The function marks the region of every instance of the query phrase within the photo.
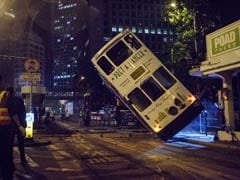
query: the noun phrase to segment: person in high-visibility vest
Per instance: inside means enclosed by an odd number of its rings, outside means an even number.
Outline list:
[[[9,101],[13,101],[9,103],[14,103],[17,107],[17,112],[20,123],[25,129],[27,125],[26,120],[26,111],[24,103],[24,100],[20,97],[15,95],[15,91],[13,87],[9,87],[5,90],[7,90],[8,94]],[[21,164],[23,165],[27,165],[28,164],[25,156],[25,137],[20,130],[20,129],[15,126],[14,135],[16,134],[17,136],[17,142],[20,155]]]
[[[7,91],[3,90],[3,86],[2,77],[0,74],[0,176],[1,176],[3,180],[12,180],[13,178],[15,169],[13,159],[13,152],[14,132],[14,123],[16,124],[19,129],[24,135],[25,131],[25,130],[20,124],[16,110],[18,109],[15,106],[8,102],[8,100]]]

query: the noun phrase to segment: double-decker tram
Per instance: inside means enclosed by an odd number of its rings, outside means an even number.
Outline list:
[[[130,110],[139,120],[144,125],[150,130],[158,135],[163,140],[169,139],[182,129],[198,115],[202,111],[203,107],[197,98],[191,94],[179,80],[172,74],[140,39],[128,29],[118,34],[99,50],[92,59],[92,62],[105,83],[115,94]]]

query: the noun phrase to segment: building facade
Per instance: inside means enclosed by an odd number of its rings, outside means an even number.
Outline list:
[[[36,59],[39,63],[39,68],[40,80],[34,84],[39,85],[44,85],[45,69],[44,70],[45,48],[42,39],[39,35],[33,32],[32,28],[33,20],[26,11],[26,7],[19,2],[18,1],[9,3],[3,2],[1,11],[0,36],[1,34],[0,43],[0,61],[1,65],[0,69],[2,74],[7,78],[5,86],[11,86],[15,87],[17,91],[20,91],[21,86],[29,84],[29,82],[21,79],[20,76],[27,71],[24,68],[24,64],[26,60],[31,59]]]
[[[113,95],[104,87],[91,62],[91,57],[107,42],[115,35],[127,28],[129,28],[140,37],[157,56],[163,61],[167,62],[170,58],[170,51],[166,50],[166,46],[168,46],[172,43],[175,36],[170,26],[164,23],[162,16],[164,5],[164,1],[154,0],[149,1],[143,0],[134,0],[130,1],[124,0],[90,0],[86,1],[70,0],[58,0],[52,7],[52,27],[51,48],[53,51],[53,82],[52,87],[48,94],[53,97],[60,99],[67,99],[71,101],[82,99],[85,94],[91,94],[93,101],[98,106],[102,106],[107,103],[113,103],[113,98],[106,98]],[[83,86],[89,86],[92,87],[86,91],[89,93],[83,92]],[[81,77],[85,77],[85,83],[81,82]]]
[[[89,0],[90,5],[94,6],[99,9],[98,24],[97,28],[102,37],[101,38],[102,43],[105,43],[115,35],[120,32],[127,28],[131,29],[153,52],[163,61],[165,61],[165,59],[170,57],[170,51],[166,47],[173,42],[175,35],[172,28],[168,24],[164,22],[163,17],[164,9],[166,5],[163,0],[130,0],[132,1],[124,0],[99,0],[101,1],[93,0]]]
[[[85,71],[84,63],[88,60],[89,34],[89,22],[88,11],[88,6],[86,2],[73,0],[62,1],[59,0],[52,8],[52,33],[51,44],[53,51],[53,85],[52,89],[56,92],[61,92],[67,95],[71,95],[75,88],[75,81],[77,77]]]

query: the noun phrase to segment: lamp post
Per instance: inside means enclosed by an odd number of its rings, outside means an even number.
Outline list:
[[[174,73],[173,65],[174,61],[174,40],[175,42],[174,38],[173,41],[171,43],[170,53],[171,67],[171,72]],[[170,3],[170,7],[173,9],[176,9],[177,7],[176,1],[175,0]]]
[[[194,11],[192,15],[193,15],[193,23],[194,37],[194,47],[196,58],[198,55],[198,50],[197,39],[196,34],[197,34],[196,19],[196,12]]]

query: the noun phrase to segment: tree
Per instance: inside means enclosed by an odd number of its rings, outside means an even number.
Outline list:
[[[174,57],[173,55],[173,63],[179,63],[182,59],[188,60],[192,60],[197,57],[196,56],[195,47],[196,49],[195,42],[196,32],[194,26],[196,12],[194,10],[188,9],[184,3],[183,2],[179,2],[177,6],[175,7],[168,5],[165,10],[164,15],[164,20],[175,27],[176,38],[172,45]]]

